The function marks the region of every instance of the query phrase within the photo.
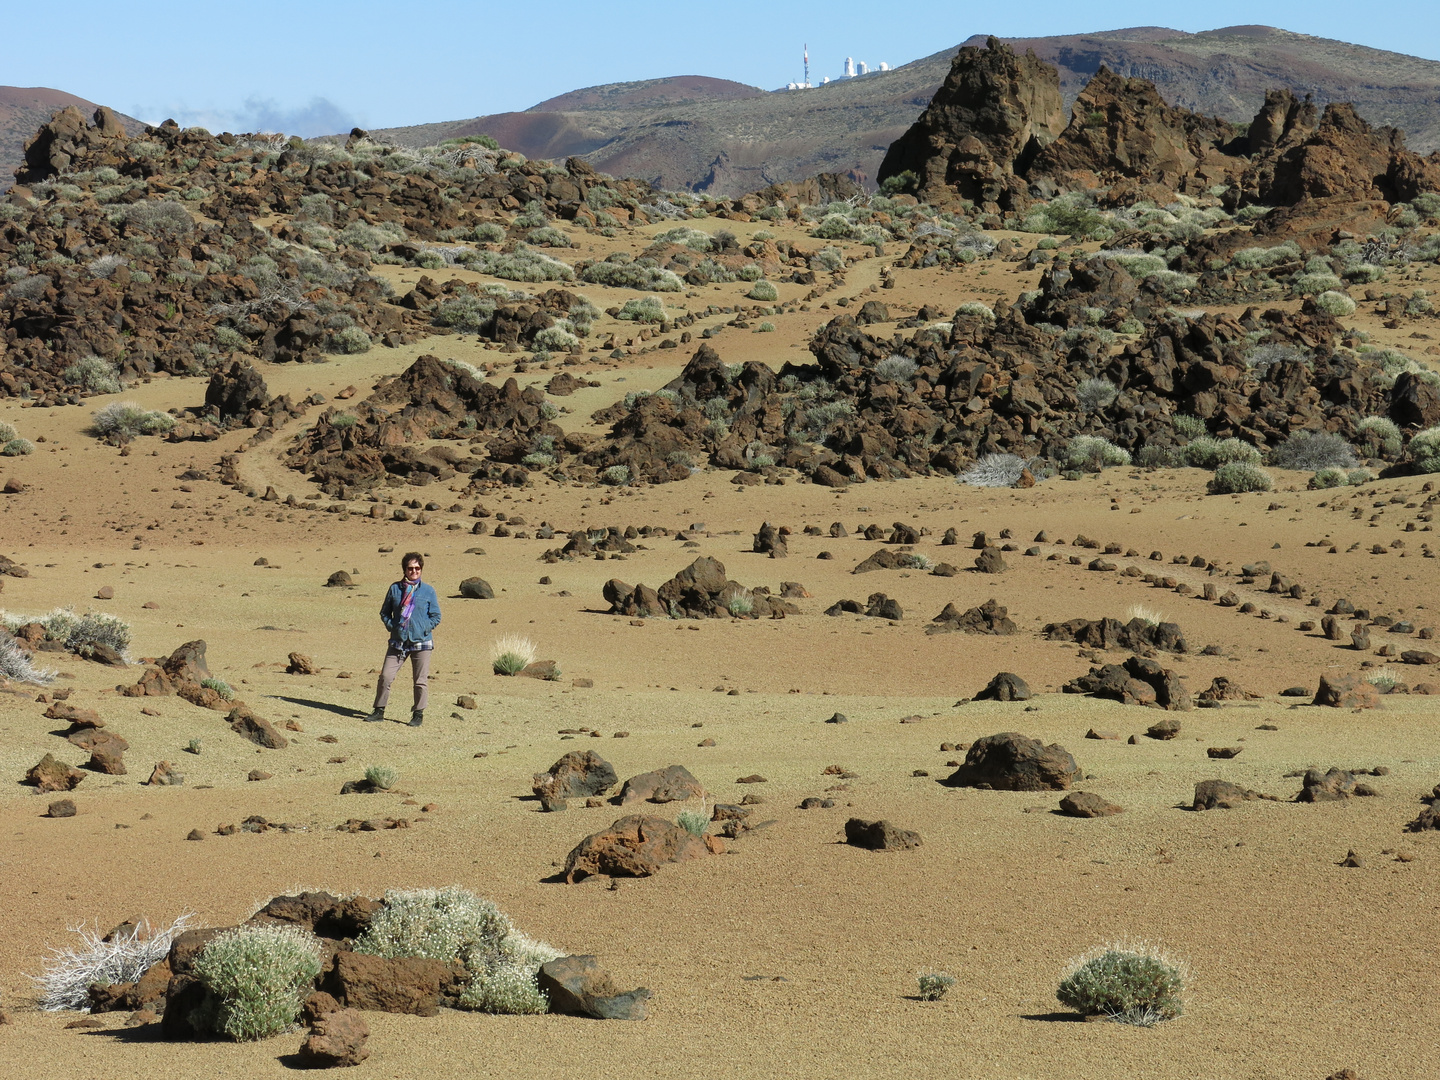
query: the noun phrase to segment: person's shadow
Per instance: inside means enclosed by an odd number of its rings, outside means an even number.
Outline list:
[[[284,695],[266,695],[269,697],[295,705],[327,712],[348,718],[362,718],[370,714],[366,711],[347,706],[334,703],[301,698]]]

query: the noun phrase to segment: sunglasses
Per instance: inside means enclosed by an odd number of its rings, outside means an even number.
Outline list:
[[[420,572],[422,569],[422,567],[414,565],[410,565],[403,568],[406,573],[413,572]]]

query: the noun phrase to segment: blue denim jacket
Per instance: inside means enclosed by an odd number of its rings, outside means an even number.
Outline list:
[[[434,628],[441,623],[441,615],[437,593],[431,585],[423,581],[417,586],[411,618],[403,627],[399,621],[405,585],[404,581],[396,581],[390,586],[380,612],[381,620],[390,634],[391,640],[404,643],[414,643],[428,640]]]

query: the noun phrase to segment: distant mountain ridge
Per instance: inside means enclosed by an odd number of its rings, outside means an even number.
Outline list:
[[[88,117],[98,108],[96,103],[62,91],[49,88],[0,86],[0,191],[8,189],[13,182],[14,170],[22,163],[24,145],[55,112],[69,106],[77,107]],[[139,130],[142,122],[132,117],[117,114],[127,129]]]
[[[897,68],[804,91],[721,91],[741,84],[690,76],[587,88],[553,98],[526,111],[378,131],[373,134],[412,146],[464,134],[486,133],[527,156],[557,158],[577,153],[605,172],[651,179],[666,188],[690,188],[728,196],[827,170],[870,182],[889,145],[916,119],[945,78],[958,44]],[[1404,128],[1410,147],[1425,153],[1440,147],[1440,62],[1262,26],[1236,26],[1193,34],[1161,27],[1141,27],[1076,35],[1002,39],[1021,52],[1028,48],[1059,69],[1067,108],[1102,63],[1118,74],[1150,78],[1168,102],[1238,122],[1249,121],[1263,102],[1266,89],[1283,88],[1313,95],[1317,103],[1352,100],[1365,120]],[[986,35],[976,35],[964,44],[983,44]]]

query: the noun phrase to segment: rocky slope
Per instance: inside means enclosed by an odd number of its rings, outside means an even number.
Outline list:
[[[97,104],[65,92],[43,87],[22,87],[0,86],[0,191],[7,189],[13,181],[14,172],[22,162],[25,142],[57,111],[67,107],[74,107],[89,115],[95,110]],[[138,131],[142,122],[117,113],[122,123]]]

